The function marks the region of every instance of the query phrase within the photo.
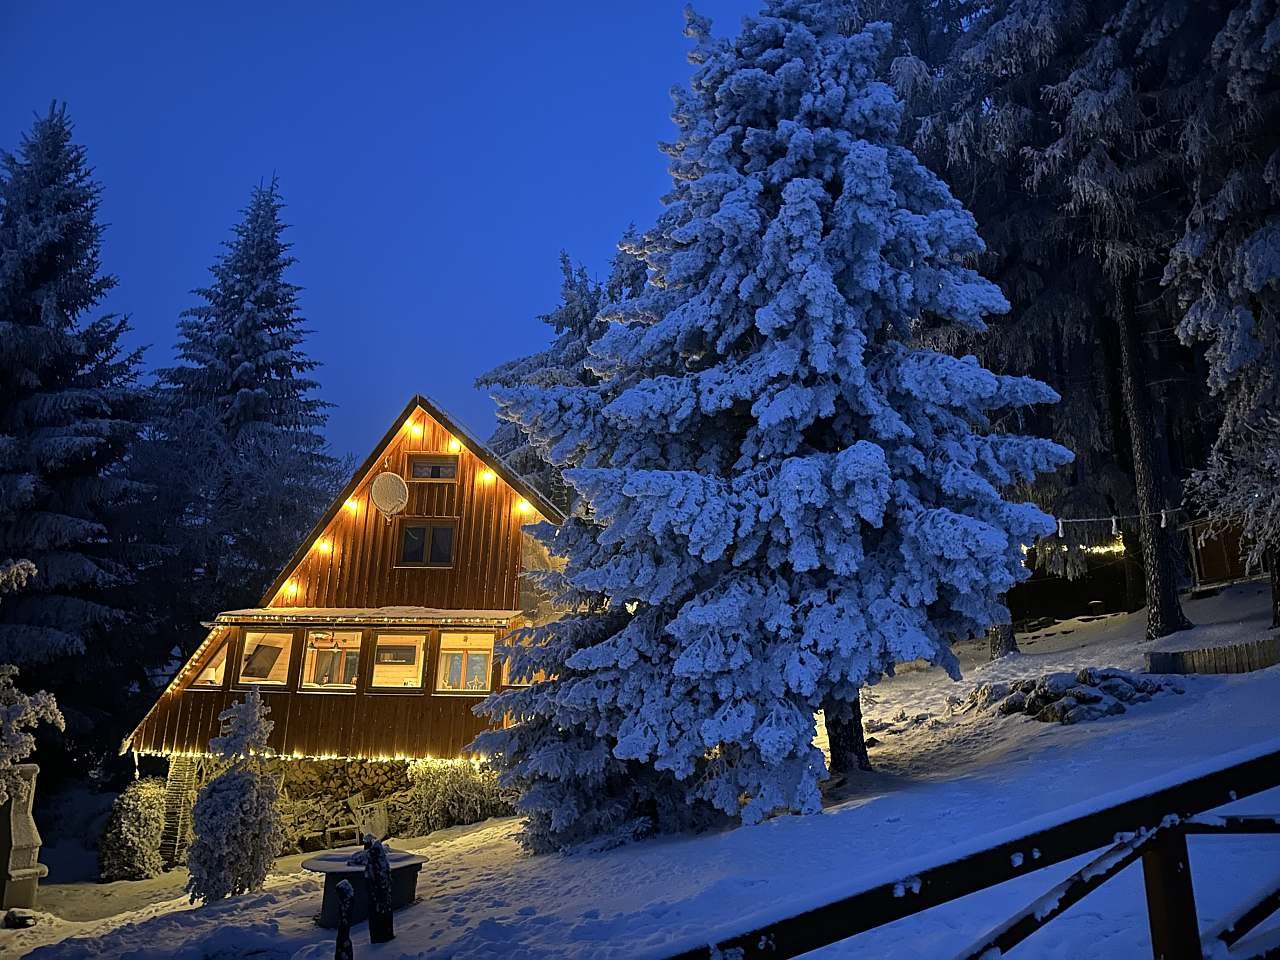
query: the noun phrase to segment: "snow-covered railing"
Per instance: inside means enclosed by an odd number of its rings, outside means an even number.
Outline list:
[[[1280,879],[1219,929],[1202,936],[1199,930],[1186,843],[1187,834],[1245,834],[1280,833],[1280,816],[1210,816],[1208,811],[1280,785],[1280,740],[1274,740],[1196,764],[973,841],[942,862],[904,864],[897,876],[833,898],[830,902],[792,914],[755,920],[710,934],[700,946],[675,955],[680,960],[708,960],[715,957],[780,958],[797,956],[1038,870],[1105,847],[1111,848],[958,955],[973,960],[999,957],[1135,861],[1142,860],[1154,957],[1166,960],[1202,960],[1205,956],[1240,958],[1270,956],[1265,945],[1251,952],[1241,939],[1280,907]]]

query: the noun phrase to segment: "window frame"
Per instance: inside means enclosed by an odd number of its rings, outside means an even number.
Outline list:
[[[374,628],[368,632],[370,649],[369,656],[369,670],[362,688],[365,693],[380,696],[384,695],[423,696],[429,692],[427,680],[427,663],[434,646],[432,628],[391,627],[393,628]],[[374,679],[377,665],[377,648],[379,639],[400,637],[416,639],[421,638],[421,652],[418,675],[419,681],[416,686],[408,687],[383,686],[375,685]]]
[[[460,463],[460,455],[451,453],[440,453],[428,451],[412,451],[406,453],[404,478],[407,483],[455,484],[459,481]],[[453,477],[420,477],[414,475],[414,466],[417,461],[434,461],[443,464],[448,463],[453,466]]]
[[[292,627],[271,629],[270,625],[264,624],[259,627],[241,629],[236,647],[236,666],[233,687],[237,689],[263,688],[271,690],[296,690],[296,684],[294,663],[295,651],[298,647],[297,640],[298,628]],[[263,680],[251,678],[247,680],[243,677],[243,669],[245,665],[245,654],[248,638],[252,634],[275,635],[289,635],[289,644],[285,651],[286,655],[285,679],[279,681]]]
[[[502,684],[495,684],[494,677],[497,634],[493,630],[443,627],[437,631],[433,668],[433,680],[431,690],[432,696],[451,697],[488,697]],[[443,657],[450,652],[460,652],[464,653],[463,670],[463,681],[465,685],[466,669],[465,655],[468,651],[465,647],[453,650],[447,649],[445,637],[449,634],[458,634],[469,635],[488,634],[490,638],[488,653],[487,685],[484,690],[452,689],[444,689],[440,687],[442,677]]]
[[[363,629],[338,626],[309,625],[301,629],[302,639],[297,681],[291,689],[304,694],[330,694],[346,696],[356,695],[362,688],[362,670],[367,632]],[[316,632],[337,634],[352,633],[359,637],[359,643],[355,649],[357,660],[356,682],[352,685],[334,685],[328,686],[308,684],[305,678],[307,664],[308,642],[311,634]]]
[[[454,517],[400,517],[395,528],[393,568],[410,569],[451,569],[455,567],[458,551],[458,519]],[[424,527],[428,532],[423,545],[423,561],[407,561],[403,560],[404,533],[408,527]],[[431,543],[434,529],[438,527],[449,527],[452,532],[450,556],[448,563],[430,563]]]
[[[234,643],[234,637],[227,633],[219,643],[212,646],[212,652],[202,660],[189,681],[185,685],[184,690],[213,691],[225,691],[231,674],[230,668]],[[197,680],[209,666],[218,653],[225,651],[222,680],[216,684],[197,684]]]

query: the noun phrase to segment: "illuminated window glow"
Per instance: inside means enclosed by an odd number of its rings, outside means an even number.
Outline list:
[[[304,689],[355,689],[358,677],[361,637],[360,631],[344,631],[312,630],[307,633],[301,685]]]
[[[436,691],[450,693],[483,694],[489,692],[491,687],[493,644],[493,633],[463,633],[441,632],[440,651],[436,681]]]

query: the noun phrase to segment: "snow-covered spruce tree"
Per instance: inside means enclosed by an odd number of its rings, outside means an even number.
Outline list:
[[[140,491],[125,472],[125,453],[140,428],[144,398],[135,384],[139,355],[125,352],[121,342],[128,326],[122,317],[88,316],[116,281],[100,269],[101,224],[97,221],[100,187],[93,179],[84,148],[73,142],[73,125],[62,106],[39,116],[14,153],[0,153],[0,552],[29,559],[39,569],[21,593],[0,606],[0,660],[22,664],[25,676],[59,696],[68,719],[66,749],[50,756],[48,761],[75,762],[120,740],[120,691],[142,681],[154,660],[127,627],[120,590],[132,578],[118,514]],[[109,673],[114,684],[95,682]]]
[[[990,370],[1031,374],[1052,386],[1063,401],[1019,418],[1019,428],[1054,438],[1077,454],[1071,468],[1043,475],[1019,492],[1065,519],[1135,513],[1135,484],[1125,442],[1125,425],[1113,413],[1122,406],[1119,350],[1101,269],[1087,244],[1063,227],[1078,226],[1078,218],[1060,216],[1069,186],[1054,178],[1029,191],[1030,162],[1023,148],[1043,143],[1051,122],[1043,90],[1062,79],[1100,25],[1091,18],[1105,15],[1104,4],[1042,3],[1001,0],[972,10],[941,67],[941,79],[929,85],[912,145],[923,161],[945,178],[974,217],[988,249],[978,258],[979,269],[998,284],[1013,308],[977,338],[962,330],[940,330],[933,338],[951,350],[972,350]],[[1050,534],[1028,555],[1033,564],[1051,574],[1073,578],[1088,572],[1086,548],[1114,540],[1110,521],[1069,524],[1063,537]],[[1154,397],[1173,419],[1196,405],[1195,390],[1163,391],[1156,387]],[[1126,592],[1131,610],[1143,605],[1143,589],[1136,549],[1125,555]],[[1129,526],[1122,528],[1130,545],[1140,542]]]
[[[169,561],[151,579],[160,628],[194,643],[201,634],[197,623],[211,611],[253,602],[345,479],[346,464],[331,457],[322,434],[327,404],[313,396],[317,384],[308,375],[317,365],[303,353],[304,323],[297,304],[298,287],[285,276],[295,262],[283,237],[282,203],[275,180],[254,190],[223,254],[211,267],[211,285],[194,291],[202,303],[185,312],[179,326],[178,365],[160,372],[154,425],[135,454],[141,470],[154,481],[155,493],[135,517],[141,529],[169,549]],[[173,607],[175,593],[181,596],[182,606]]]
[[[285,839],[279,816],[279,783],[266,769],[264,762],[271,753],[267,742],[275,723],[266,718],[270,711],[255,688],[242,700],[220,713],[221,735],[210,740],[210,751],[226,760],[229,766],[201,788],[194,807],[192,821],[193,841],[186,856],[190,874],[186,889],[192,901],[208,902],[260,889]]]
[[[1208,510],[1213,530],[1243,527],[1242,545],[1251,564],[1269,555],[1274,623],[1280,627],[1280,519],[1277,515],[1280,478],[1280,432],[1275,417],[1280,408],[1280,45],[1274,38],[1280,10],[1274,0],[1258,3],[1237,3],[1222,11],[1208,54],[1203,61],[1181,142],[1189,169],[1190,207],[1181,239],[1174,245],[1163,279],[1177,290],[1186,311],[1177,330],[1186,342],[1203,341],[1208,345],[1209,387],[1223,399],[1224,416],[1210,461],[1188,484],[1189,499],[1199,510]]]
[[[647,279],[644,263],[627,250],[635,238],[630,228],[621,240],[606,283],[594,282],[581,264],[575,265],[566,253],[561,253],[561,303],[552,311],[537,318],[551,327],[557,336],[545,350],[504,363],[477,378],[475,386],[513,388],[526,385],[534,387],[579,386],[597,383],[599,378],[586,365],[590,343],[601,335],[608,323],[599,315],[605,304],[638,294]],[[487,445],[519,474],[537,483],[563,510],[570,507],[571,491],[545,452],[536,445],[514,416],[506,416],[499,406],[499,423]]]
[[[993,430],[989,417],[1057,399],[1043,384],[912,345],[916,328],[941,322],[983,327],[983,317],[1007,306],[996,288],[962,263],[982,248],[971,218],[909,151],[895,144],[901,106],[878,76],[891,34],[884,23],[848,33],[844,3],[771,0],[733,42],[712,39],[706,20],[690,15],[696,76],[675,98],[679,138],[669,148],[674,184],[664,215],[638,246],[653,276],[651,287],[615,309],[618,320],[591,349],[605,387],[513,391],[500,397],[555,457],[582,464],[564,473],[589,506],[591,521],[570,521],[552,539],[567,558],[568,597],[596,603],[541,632],[546,646],[517,649],[516,671],[547,667],[557,678],[494,698],[487,710],[512,716],[514,726],[478,740],[521,790],[535,846],[548,847],[583,833],[574,816],[589,809],[589,828],[653,826],[654,812],[712,807],[750,823],[779,810],[816,811],[823,758],[813,746],[815,711],[844,709],[897,663],[923,657],[956,673],[951,638],[978,633],[1007,616],[997,598],[1025,574],[1020,546],[1053,529],[1052,520],[1032,505],[1004,501],[999,490],[1069,461],[1071,453],[1051,442]]]
[[[1205,468],[1194,473],[1187,486],[1188,500],[1209,514],[1208,532],[1212,534],[1239,532],[1245,562],[1254,566],[1266,560],[1270,575],[1273,627],[1280,627],[1280,417],[1270,415],[1257,419],[1256,425],[1241,425],[1231,433],[1229,441],[1218,444]]]

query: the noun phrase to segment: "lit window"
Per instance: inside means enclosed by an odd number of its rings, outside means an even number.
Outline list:
[[[286,632],[246,632],[244,639],[244,653],[240,666],[239,679],[242,684],[284,684],[288,678],[289,656],[293,634]]]
[[[487,693],[491,686],[493,643],[493,633],[446,633],[441,634],[439,663],[436,686],[437,690],[443,692],[474,693]]]
[[[379,634],[376,639],[371,687],[385,689],[421,689],[426,637],[420,634],[395,634]]]
[[[191,683],[191,687],[222,687],[228,651],[228,643],[225,639],[218,647],[202,669]]]
[[[355,689],[358,677],[361,636],[360,631],[345,631],[311,630],[307,635],[302,676],[302,687],[312,689],[326,688],[337,689]]]
[[[451,455],[417,454],[409,454],[409,474],[408,478],[412,481],[441,482],[453,482],[457,479],[458,457]]]
[[[401,522],[397,566],[449,567],[453,562],[455,528],[454,521],[410,521]]]

